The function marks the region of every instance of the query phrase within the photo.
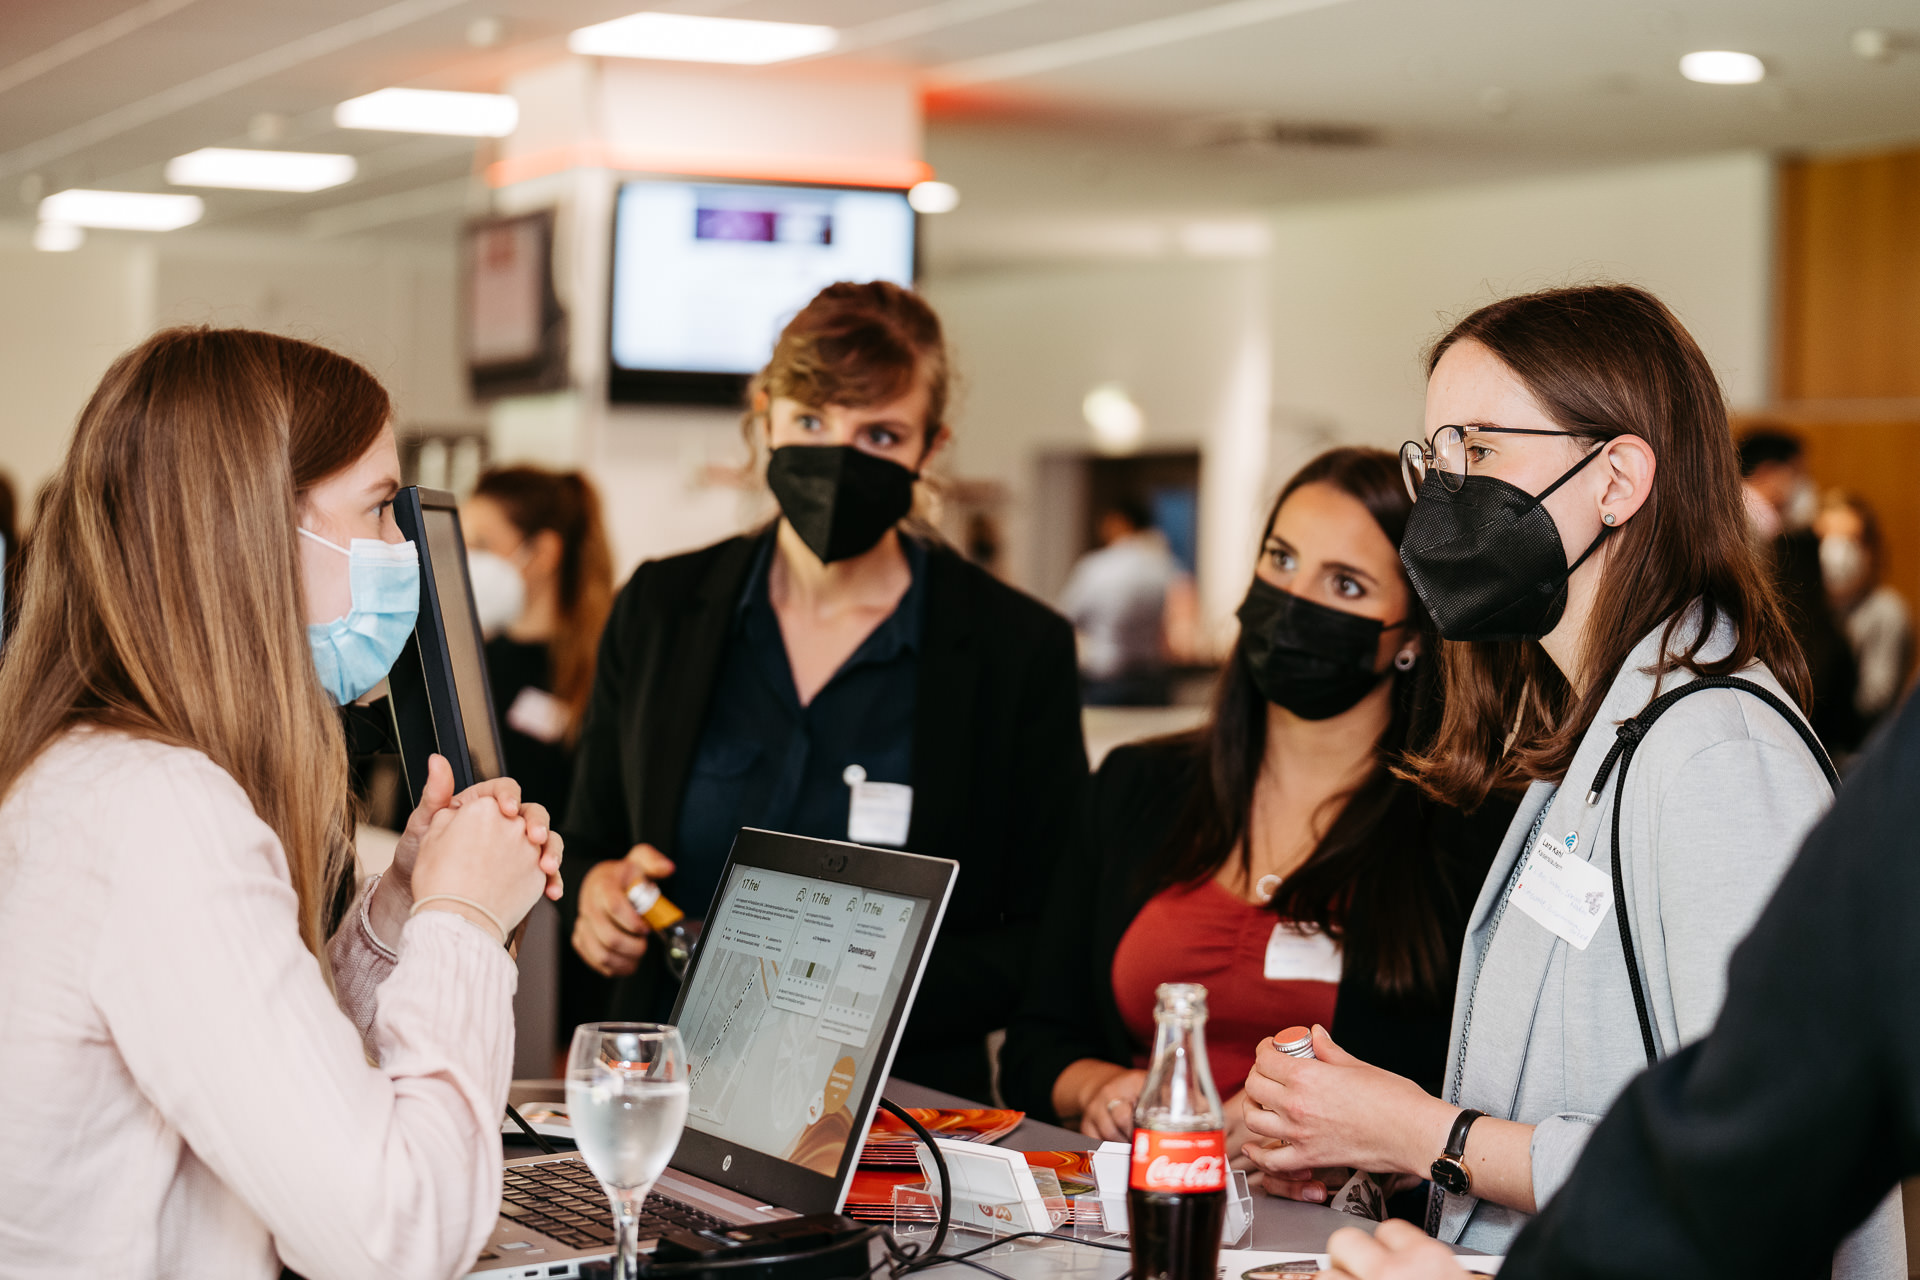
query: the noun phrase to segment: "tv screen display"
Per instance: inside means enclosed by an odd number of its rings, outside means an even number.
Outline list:
[[[888,280],[911,287],[915,253],[915,218],[903,192],[839,187],[649,180],[623,184],[615,211],[610,336],[610,393],[615,400],[739,403],[747,378],[766,364],[781,328],[820,288],[836,281]]]

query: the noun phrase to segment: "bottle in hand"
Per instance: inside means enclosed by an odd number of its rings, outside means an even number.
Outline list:
[[[1209,1070],[1205,1046],[1206,989],[1198,984],[1163,984],[1157,988],[1153,1055],[1135,1112],[1128,1204],[1134,1280],[1214,1280],[1226,1207],[1227,1162],[1222,1104]]]
[[[663,895],[657,884],[644,877],[629,887],[626,895],[630,904],[646,921],[663,947],[663,957],[669,971],[676,981],[684,981],[696,940],[684,912]]]

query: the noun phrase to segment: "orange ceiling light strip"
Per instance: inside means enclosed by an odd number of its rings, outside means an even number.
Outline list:
[[[563,146],[495,162],[486,169],[487,182],[495,189],[577,168],[593,168],[702,177],[906,189],[933,176],[932,167],[919,160],[865,160],[785,154],[719,156],[677,152],[620,150],[594,142]]]

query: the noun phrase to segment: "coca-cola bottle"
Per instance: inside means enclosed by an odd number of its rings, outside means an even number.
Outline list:
[[[1162,984],[1156,989],[1155,1040],[1147,1077],[1135,1108],[1128,1204],[1134,1280],[1214,1280],[1226,1202],[1228,1169],[1222,1107],[1208,1067],[1204,1036],[1207,1013],[1205,988],[1197,984]]]

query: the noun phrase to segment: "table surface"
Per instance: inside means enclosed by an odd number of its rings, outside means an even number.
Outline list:
[[[1332,1231],[1349,1226],[1371,1231],[1375,1224],[1319,1206],[1269,1196],[1255,1188],[1251,1237],[1237,1247],[1248,1250],[1322,1252]],[[1082,1244],[1052,1241],[1011,1243],[980,1259],[1015,1280],[1037,1280],[1041,1277],[1084,1277],[1088,1280],[1113,1280],[1129,1269],[1126,1255]],[[1028,1118],[996,1145],[1015,1150],[1086,1150],[1095,1144],[1082,1134]],[[889,1079],[884,1096],[901,1106],[927,1108],[968,1108],[983,1105],[897,1079]],[[564,1099],[564,1083],[556,1080],[516,1080],[509,1096],[514,1103]],[[991,1243],[983,1234],[951,1232],[943,1252],[954,1253]],[[508,1156],[535,1153],[531,1144],[522,1149],[508,1138]]]
[[[1251,1237],[1236,1247],[1243,1249],[1308,1252],[1323,1252],[1328,1235],[1341,1227],[1356,1226],[1370,1231],[1375,1224],[1319,1206],[1268,1196],[1255,1188]],[[1022,1280],[1044,1276],[1080,1276],[1110,1280],[1129,1270],[1127,1255],[1067,1242],[1027,1242],[1011,1244],[982,1259],[995,1269]],[[1085,1150],[1095,1144],[1085,1135],[1028,1118],[996,1145],[1016,1150]],[[899,1105],[917,1107],[967,1107],[980,1105],[896,1079],[889,1081],[885,1096]],[[943,1252],[952,1253],[989,1243],[986,1236],[968,1232],[952,1232]]]

